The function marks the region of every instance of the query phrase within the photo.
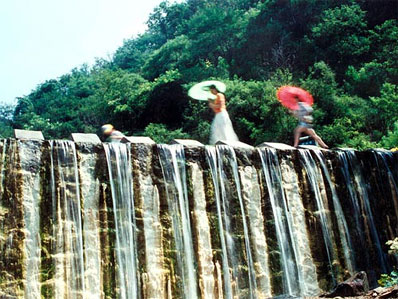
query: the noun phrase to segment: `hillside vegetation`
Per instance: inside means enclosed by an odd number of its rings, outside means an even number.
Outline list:
[[[42,131],[46,138],[68,138],[72,132],[98,133],[102,124],[109,123],[128,135],[146,135],[158,142],[167,142],[173,138],[192,138],[207,144],[212,114],[206,103],[189,99],[186,92],[194,83],[211,79],[223,80],[227,85],[226,94],[228,109],[236,131],[241,141],[255,145],[265,141],[292,143],[292,132],[297,122],[277,101],[275,94],[278,87],[285,84],[301,86],[313,94],[315,101],[314,121],[315,129],[328,145],[359,148],[378,147],[392,148],[398,146],[398,2],[394,0],[387,1],[355,0],[187,0],[181,3],[163,2],[154,9],[147,22],[148,30],[143,34],[125,41],[109,60],[99,59],[93,67],[81,66],[58,78],[41,83],[29,95],[19,98],[14,111],[10,115],[9,107],[3,107],[0,131],[4,138],[12,132],[11,127]]]

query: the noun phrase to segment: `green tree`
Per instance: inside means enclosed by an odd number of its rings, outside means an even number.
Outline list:
[[[191,47],[191,41],[185,36],[183,35],[167,42],[161,47],[150,55],[143,66],[143,75],[148,79],[152,80],[158,77],[167,71],[175,69],[186,69],[194,65],[194,63],[191,58],[190,51]]]
[[[349,66],[346,73],[346,88],[353,94],[357,94],[363,97],[376,96],[380,96],[380,89],[384,82],[389,82],[394,84],[398,84],[398,49],[393,45],[398,38],[398,24],[397,20],[388,20],[383,23],[375,27],[374,30],[369,31],[369,36],[371,43],[370,51],[371,55],[370,60],[364,62],[358,67]]]
[[[147,58],[153,50],[154,46],[152,45],[154,37],[147,33],[145,33],[135,38],[127,40],[125,40],[122,46],[117,49],[113,57],[112,61],[115,66],[119,68],[128,70],[132,72],[140,72],[142,66],[145,62]]]
[[[333,66],[338,75],[338,79],[342,78],[348,65],[352,65],[356,66],[365,58],[369,51],[370,47],[370,41],[367,32],[366,12],[362,10],[358,4],[342,5],[338,7],[325,10],[322,14],[319,22],[312,26],[310,34],[308,34],[306,39],[310,46],[309,51],[312,47],[311,55],[315,61],[323,60],[329,65]]]
[[[16,105],[4,103],[0,103],[0,138],[9,138],[13,136],[13,117],[15,106]]]
[[[389,83],[384,83],[381,89],[381,95],[378,97],[371,97],[370,100],[372,104],[372,109],[370,110],[371,122],[372,126],[380,131],[384,134],[389,130],[392,130],[395,122],[398,120],[398,85],[394,85]]]

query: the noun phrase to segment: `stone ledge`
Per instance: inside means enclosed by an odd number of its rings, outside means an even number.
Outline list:
[[[184,146],[195,147],[202,147],[205,145],[198,141],[190,139],[174,139],[169,143],[172,144],[180,144]]]
[[[44,140],[44,137],[41,131],[35,131],[27,130],[15,129],[14,131],[14,135],[16,139],[25,139],[40,140]]]
[[[150,144],[152,145],[156,143],[149,137],[141,136],[126,136],[121,139],[122,144],[123,143],[127,143],[140,144]]]
[[[221,140],[216,142],[216,145],[226,145],[230,146],[234,148],[252,149],[254,149],[254,147],[248,144],[238,141],[223,141]]]
[[[294,150],[297,149],[289,145],[281,143],[269,142],[264,142],[257,146],[258,147],[268,147],[281,150]]]
[[[299,145],[299,148],[302,149],[316,150],[329,151],[329,149],[326,149],[318,146],[312,145]]]
[[[72,132],[71,137],[74,142],[81,143],[92,143],[97,144],[101,143],[101,141],[99,137],[95,134],[77,133],[73,133]]]

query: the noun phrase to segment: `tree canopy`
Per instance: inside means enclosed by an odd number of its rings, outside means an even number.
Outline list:
[[[41,83],[29,95],[19,98],[15,108],[2,104],[0,112],[0,133],[2,137],[10,137],[13,128],[41,130],[46,138],[67,138],[74,132],[98,133],[102,124],[111,123],[125,134],[151,136],[156,142],[167,142],[174,138],[192,138],[207,144],[212,114],[206,103],[193,100],[187,96],[187,91],[194,83],[210,79],[223,80],[227,86],[226,96],[228,110],[240,140],[255,145],[265,141],[292,143],[292,132],[297,122],[276,100],[276,91],[279,86],[289,84],[303,87],[312,93],[315,101],[314,117],[315,129],[330,146],[365,148],[372,147],[397,147],[398,121],[398,2],[391,0],[372,1],[368,0],[261,0],[187,0],[180,3],[162,2],[153,11],[147,21],[148,28],[145,33],[125,41],[109,60],[99,60],[91,67],[83,65],[60,77]]]

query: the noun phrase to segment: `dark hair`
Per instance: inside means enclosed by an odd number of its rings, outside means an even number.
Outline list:
[[[209,89],[214,89],[218,91],[216,92],[220,92],[214,84],[212,85],[211,86],[210,84]]]

